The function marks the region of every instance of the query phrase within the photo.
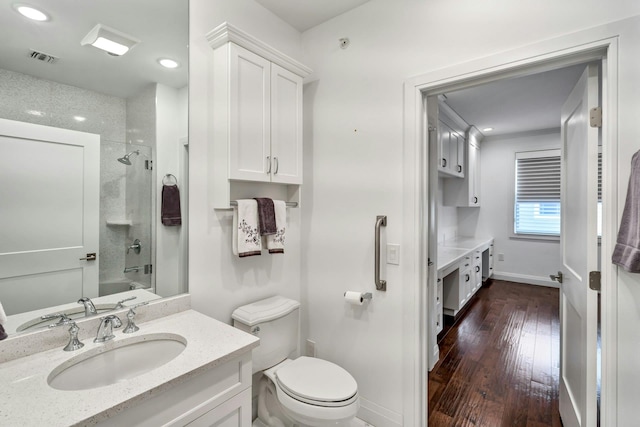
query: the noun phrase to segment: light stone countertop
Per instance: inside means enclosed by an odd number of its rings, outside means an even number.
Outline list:
[[[441,270],[445,269],[459,261],[466,255],[478,248],[482,247],[489,244],[493,241],[493,237],[478,238],[474,237],[457,237],[459,238],[444,241],[438,245],[437,270]]]
[[[123,334],[121,329],[114,329],[116,338],[104,344],[93,343],[91,339],[82,339],[85,345],[81,350],[69,352],[56,348],[13,360],[0,364],[0,426],[60,426],[91,425],[115,413],[136,405],[155,392],[161,392],[173,385],[196,376],[205,370],[218,365],[252,350],[259,345],[259,338],[192,310],[187,310],[165,317],[139,324],[141,330],[132,334]],[[110,348],[117,342],[146,334],[177,334],[186,339],[187,345],[182,353],[166,364],[132,379],[110,385],[87,390],[73,391],[63,391],[54,389],[48,385],[47,378],[52,370],[69,359],[98,347]]]

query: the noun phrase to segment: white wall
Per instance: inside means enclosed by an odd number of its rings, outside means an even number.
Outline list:
[[[155,260],[156,292],[162,296],[170,296],[179,293],[182,288],[181,277],[178,264],[180,248],[181,235],[183,231],[183,226],[164,226],[161,222],[162,187],[166,174],[171,174],[177,179],[180,175],[180,152],[183,148],[178,139],[185,135],[184,131],[187,121],[181,103],[181,91],[161,84],[157,84],[155,97],[156,111],[155,123],[156,131],[156,163],[154,167],[156,174],[155,224],[156,230],[156,256]],[[182,182],[177,182],[179,190],[185,189]],[[167,178],[167,182],[173,184],[175,180]],[[186,195],[182,192],[181,198]]]
[[[266,297],[279,294],[296,299],[300,299],[300,256],[299,209],[288,209],[288,228],[285,255],[270,255],[264,252],[262,256],[239,259],[233,256],[231,248],[232,211],[213,211],[209,198],[209,165],[208,128],[211,118],[208,113],[208,80],[210,71],[208,60],[212,51],[207,42],[205,35],[220,24],[227,21],[297,60],[301,58],[300,33],[252,0],[190,0],[189,127],[189,148],[190,154],[189,193],[189,290],[192,295],[193,308],[222,321],[231,323],[231,312],[238,306]]]
[[[426,2],[422,0],[373,0],[360,7],[303,33],[304,62],[314,69],[305,93],[306,114],[304,211],[302,225],[304,244],[302,292],[308,304],[308,336],[316,341],[319,355],[341,364],[355,376],[368,409],[378,409],[379,415],[369,412],[368,416],[377,426],[400,425],[399,414],[410,420],[403,403],[402,374],[402,289],[415,284],[402,282],[396,266],[389,266],[383,277],[388,278],[388,292],[374,292],[374,299],[367,309],[352,309],[341,302],[342,291],[349,289],[373,291],[373,223],[377,214],[388,214],[387,241],[399,243],[402,233],[402,199],[403,81],[409,77],[640,13],[640,2],[625,0],[606,2],[576,0],[557,2],[552,0],[511,2],[506,0],[439,2]],[[630,393],[619,396],[622,425],[633,425],[634,402],[639,400],[640,389],[630,387],[640,381],[640,370],[631,368],[633,355],[640,352],[640,343],[630,331],[640,322],[640,282],[628,275],[620,317],[625,340],[621,347],[625,352],[620,358],[622,368],[620,386]],[[634,83],[633,73],[639,76],[636,34],[627,28],[627,36],[621,40],[622,64],[626,69],[621,72],[621,105],[626,109],[619,119],[631,124],[639,114],[640,86]],[[620,157],[624,163],[637,148],[639,130],[629,128]],[[620,165],[621,192],[630,167]],[[351,38],[349,49],[340,49],[338,41],[342,36]]]
[[[446,179],[458,179],[456,178],[438,178],[438,185],[437,210],[438,225],[437,230],[437,240],[439,244],[447,240],[451,240],[456,238],[459,235],[475,236],[475,233],[471,234],[459,233],[458,224],[458,208],[451,206],[445,206],[443,201],[444,197],[444,184]],[[476,211],[478,209],[472,209]]]
[[[561,256],[559,240],[535,240],[510,237],[513,226],[513,205],[515,162],[515,152],[560,148],[560,129],[485,138],[481,143],[481,193],[483,197],[482,207],[478,210],[464,208],[459,215],[460,229],[467,235],[474,235],[469,232],[475,228],[477,234],[494,236],[494,273],[496,278],[552,286],[556,286],[555,282],[550,281],[548,275],[562,269]],[[504,261],[499,261],[499,254],[504,254]]]

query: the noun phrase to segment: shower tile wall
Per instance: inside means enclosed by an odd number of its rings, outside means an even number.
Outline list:
[[[93,133],[101,135],[101,174],[100,233],[100,283],[123,278],[125,234],[121,227],[106,227],[106,220],[124,218],[126,201],[125,166],[115,160],[125,154],[126,144],[126,99],[106,95],[33,77],[16,72],[0,69],[0,117],[8,119]]]

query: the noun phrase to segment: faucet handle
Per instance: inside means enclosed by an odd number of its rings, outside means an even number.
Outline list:
[[[64,325],[71,325],[68,331],[70,336],[67,345],[62,349],[65,351],[73,351],[81,349],[85,345],[78,338],[79,327],[77,325],[75,321],[70,319],[63,313],[59,313],[63,315],[60,322],[54,324],[50,324],[47,328],[52,328]],[[43,318],[46,316],[42,316]]]
[[[114,310],[119,309],[124,307],[123,303],[129,301],[136,299],[137,299],[137,296],[131,296],[133,297],[126,298],[117,302],[115,308],[114,306]]]
[[[50,320],[58,318],[60,318],[59,322],[55,324],[49,325],[49,327],[58,326],[64,325],[71,321],[70,317],[65,313],[63,312],[59,312],[61,313],[54,313],[40,316],[42,320]]]
[[[126,316],[128,321],[127,326],[123,329],[123,333],[127,334],[137,332],[140,328],[135,324],[134,319],[136,314],[137,313],[133,310],[143,305],[147,305],[149,301],[146,301],[131,307]]]

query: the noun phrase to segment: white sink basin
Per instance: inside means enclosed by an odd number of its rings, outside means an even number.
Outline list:
[[[136,377],[164,365],[181,354],[186,347],[186,339],[176,334],[145,334],[118,341],[111,341],[83,353],[68,360],[54,369],[47,378],[48,384],[55,389],[64,390],[85,390],[105,386]]]

